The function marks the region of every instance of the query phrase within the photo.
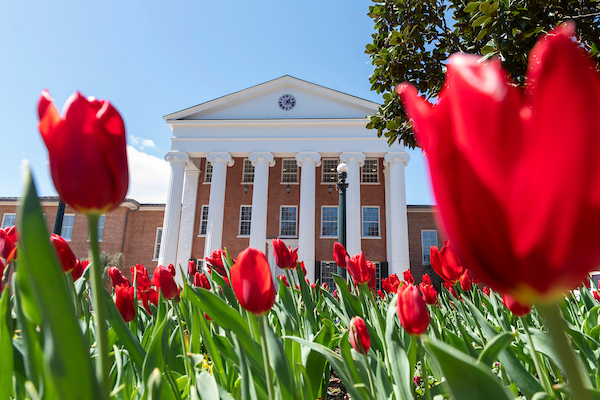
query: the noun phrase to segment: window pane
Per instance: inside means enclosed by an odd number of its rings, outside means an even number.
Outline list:
[[[297,207],[293,206],[287,207],[281,207],[281,214],[280,219],[281,223],[280,230],[280,236],[297,236]]]
[[[240,217],[240,228],[239,235],[242,236],[246,236],[250,235],[252,206],[243,206],[242,208],[241,206]]]
[[[379,207],[362,207],[362,237],[379,237]]]
[[[337,171],[337,167],[339,163],[339,159],[322,159],[322,183],[333,183],[337,182],[338,176]]]
[[[322,261],[321,264],[319,282],[320,285],[324,285],[322,284],[326,282],[331,292],[336,286],[333,278],[332,273],[337,273],[337,265],[332,261]]]
[[[16,215],[16,214],[12,213],[14,214],[5,213],[3,216],[2,225],[0,228],[4,229],[4,228],[13,226],[15,225]]]
[[[378,183],[378,168],[379,166],[378,159],[366,159],[361,170],[362,171],[361,178],[362,183]]]
[[[332,206],[328,207],[322,207],[322,229],[321,236],[330,236],[337,237],[338,217],[338,210],[337,206]]]
[[[63,218],[63,222],[62,226],[61,235],[65,240],[71,240],[73,231],[74,221],[75,216],[73,215],[64,215]]]
[[[298,183],[298,167],[297,163],[295,159],[282,159],[282,182],[287,183]]]
[[[212,182],[212,174],[213,168],[212,163],[211,163],[207,161],[206,164],[206,170],[204,183],[208,183]]]
[[[159,258],[161,242],[162,240],[162,229],[164,228],[158,228],[155,242],[155,246],[154,259],[158,259]]]
[[[102,241],[103,232],[105,220],[105,215],[101,215],[99,219],[98,226],[98,240],[101,241]]]
[[[426,265],[430,264],[430,246],[437,246],[437,231],[433,230],[421,230],[422,244],[422,263]]]
[[[208,216],[209,207],[207,206],[202,206],[202,212],[200,226],[200,235],[206,235]]]
[[[251,160],[245,159],[244,160],[243,175],[242,182],[247,183],[251,183],[253,182],[254,174],[254,166],[252,166]]]

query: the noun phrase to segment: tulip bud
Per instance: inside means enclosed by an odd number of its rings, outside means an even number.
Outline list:
[[[356,316],[351,319],[349,326],[349,339],[352,347],[358,352],[366,355],[369,351],[371,342],[369,332],[366,323],[360,316]]]
[[[464,269],[457,255],[451,250],[449,241],[445,241],[441,251],[435,246],[431,246],[430,251],[430,263],[435,272],[447,282],[453,285],[458,282],[464,271]]]
[[[117,267],[113,266],[108,269],[108,274],[111,280],[113,287],[120,285],[130,286],[130,283],[128,279],[123,276],[121,272]]]
[[[300,261],[298,264],[300,265],[303,275],[304,276],[308,275],[307,274],[307,271],[304,264],[304,261]]]
[[[593,296],[596,300],[600,302],[600,295],[597,290],[594,290],[593,292]]]
[[[283,275],[278,275],[278,278],[285,286],[289,288],[290,286],[288,282],[286,277]]]
[[[225,254],[224,250],[218,249],[211,253],[211,257],[206,257],[205,259],[207,263],[210,268],[215,270],[220,275],[224,277],[228,275],[226,271],[223,263],[222,258]]]
[[[175,277],[176,273],[175,267],[174,267],[172,263],[170,263],[167,268],[173,277]]]
[[[197,272],[194,276],[193,281],[194,286],[203,288],[209,290],[211,289],[211,287],[207,277],[204,273]]]
[[[381,291],[383,290],[378,289],[380,290],[377,290],[377,294],[381,299],[385,299],[385,294]]]
[[[483,286],[485,287],[481,290],[483,291],[485,295],[490,296],[490,290],[488,286]]]
[[[525,316],[529,314],[531,310],[531,305],[524,304],[520,303],[513,297],[508,294],[503,293],[502,298],[505,305],[507,309],[511,311],[514,315],[518,317]]]
[[[66,241],[60,236],[55,234],[51,234],[50,240],[55,250],[61,265],[63,272],[68,272],[72,270],[76,265],[77,259],[73,252]]]
[[[415,282],[415,280],[410,270],[406,270],[403,274],[404,281],[408,284],[414,284]]]
[[[422,277],[422,282],[425,284],[432,284],[431,279],[428,274],[423,274]]]
[[[297,255],[297,248],[292,251],[291,248],[287,247],[281,239],[277,238],[272,240],[273,248],[273,253],[277,264],[279,268],[286,269],[292,269],[296,267]]]
[[[268,262],[264,254],[259,250],[251,248],[247,248],[238,255],[236,262],[232,267],[230,271],[232,287],[241,306],[248,311],[256,315],[263,315],[269,312],[275,301],[276,292],[274,287]]]
[[[420,283],[418,287],[421,292],[426,303],[430,305],[433,305],[437,303],[437,293],[435,289],[432,284],[426,284],[422,282],[423,283]]]
[[[71,271],[72,278],[74,282],[78,280],[83,274],[83,273],[89,264],[91,262],[88,260],[80,261],[78,258],[75,266]],[[127,280],[127,285],[129,285],[129,283]]]
[[[195,261],[193,260],[189,260],[188,263],[188,273],[190,277],[194,277],[197,271],[197,266]]]
[[[150,279],[146,268],[143,267],[143,264],[136,264],[136,266],[130,268],[132,281],[135,279],[136,281],[136,286],[138,290],[147,290],[151,285]]]
[[[12,226],[13,227],[8,227],[4,229],[0,229],[0,257],[6,259],[8,258],[10,254],[13,250],[16,244],[17,240],[17,236],[16,227]],[[12,257],[16,259],[16,256]]]
[[[134,288],[129,286],[122,285],[118,285],[115,287],[115,291],[116,297],[115,302],[116,306],[123,318],[127,323],[134,319],[135,315],[134,292]]]
[[[376,286],[376,279],[377,281],[376,274],[376,269],[375,265],[371,262],[367,260],[367,265],[369,273],[369,280],[368,285],[370,289],[375,290]]]
[[[336,299],[340,299],[339,298],[338,290],[336,288],[333,293],[333,297]]]
[[[341,268],[347,269],[346,268],[346,261],[345,261],[347,254],[345,247],[340,243],[335,241],[334,246],[334,250],[333,257],[336,264]]]
[[[364,283],[368,283],[371,278],[371,272],[367,264],[367,260],[362,251],[361,253],[351,258],[347,254],[345,260],[346,266],[356,285]]]
[[[158,266],[155,270],[152,278],[152,282],[156,288],[162,292],[164,298],[168,300],[173,298],[179,294],[179,290],[177,286],[169,269],[168,269],[163,266]]]
[[[389,279],[392,289],[392,293],[396,293],[401,282],[398,277],[394,272],[393,274],[389,275]]]
[[[382,284],[382,288],[388,293],[395,293],[392,288],[389,278],[383,278],[381,284]]]
[[[424,334],[428,329],[430,318],[425,301],[416,286],[412,285],[403,285],[398,290],[397,311],[400,322],[404,329],[410,334],[415,336]]]
[[[467,271],[464,272],[460,279],[460,284],[462,289],[466,292],[470,291],[472,287],[470,277]]]

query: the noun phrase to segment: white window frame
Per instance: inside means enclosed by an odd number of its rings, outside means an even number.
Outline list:
[[[375,158],[367,158],[365,161],[365,166],[364,164],[361,168],[361,184],[368,185],[378,185],[380,184],[379,177],[379,159]],[[369,171],[365,171],[366,165],[368,161],[375,161],[376,172]],[[372,182],[365,182],[365,173],[370,176],[375,175],[376,181]]]
[[[279,237],[284,238],[297,238],[298,236],[298,206],[296,205],[282,205],[280,206],[279,223]],[[282,216],[283,208],[294,208],[296,212],[295,213],[295,220],[293,221],[284,221],[287,222],[295,222],[295,235],[283,235],[282,232],[282,223],[283,221]]]
[[[338,234],[337,234],[339,210],[337,205],[324,205],[322,206],[321,207],[321,223],[320,238],[332,239],[336,239],[338,238]],[[336,211],[335,216],[336,214],[336,221],[335,219],[336,227],[336,235],[323,235],[324,217],[324,209],[326,208],[334,208]],[[326,222],[330,222],[332,221],[328,221]]]
[[[204,264],[204,260],[202,259],[197,259],[196,262],[197,271],[202,272],[200,273],[204,272],[203,269]]]
[[[338,179],[337,167],[340,163],[340,162],[338,158],[323,158],[321,161],[321,178],[320,183],[323,185],[334,185],[337,183]],[[332,173],[330,172],[326,172],[325,163],[326,165],[327,161],[331,161],[334,160],[337,162],[336,166],[336,170],[334,173],[334,180],[325,180],[325,174],[328,173]]]
[[[5,228],[14,226],[16,222],[16,213],[4,213],[3,216],[2,220],[2,224],[0,227],[0,229],[4,229]],[[10,217],[13,221],[13,223],[12,224],[8,224],[7,220],[8,218],[6,217]]]
[[[246,222],[250,222],[250,232],[251,230],[251,221],[252,209],[252,205],[240,205],[239,221],[238,232],[238,237],[244,238],[249,237],[250,237],[250,233],[246,234],[242,234],[241,232],[242,222],[242,212],[245,207],[250,208],[250,219],[249,221],[243,220]]]
[[[333,261],[329,261],[325,260],[327,261],[321,261],[320,264],[320,274],[317,278],[321,287],[325,282],[327,283],[330,290],[330,291],[334,289],[335,289],[335,281],[332,276],[326,277],[323,276],[324,268],[324,264],[328,264],[327,267],[332,268],[336,271],[334,272],[337,273],[337,264]]]
[[[212,163],[207,160],[205,166],[205,171],[203,184],[205,184],[210,185],[212,181],[212,177],[213,167]]]
[[[75,218],[75,214],[64,214],[63,218],[63,222],[61,230],[61,234],[60,236],[66,241],[71,241],[72,239],[74,226]],[[73,217],[73,224],[70,226],[71,232],[70,236],[68,238],[64,235],[65,223],[64,225],[65,219],[65,217]]]
[[[361,209],[361,238],[364,239],[380,239],[381,237],[381,228],[380,207],[378,206],[362,206]],[[364,224],[365,223],[364,218],[364,213],[366,208],[373,209],[377,209],[377,225],[378,235],[376,236],[367,236],[365,235]],[[376,222],[374,221],[368,221],[366,222],[371,223]]]
[[[160,247],[162,244],[162,235],[163,227],[157,227],[157,229],[155,239],[155,243],[153,255],[156,257],[153,257],[153,261],[157,261],[159,259],[160,253]],[[160,242],[159,239],[159,231],[160,233]]]
[[[293,185],[299,185],[299,168],[297,162],[294,158],[282,158],[281,177],[281,184],[284,185],[292,184]],[[286,162],[292,163],[295,169],[295,171],[290,172],[286,170]],[[295,180],[285,181],[286,175],[287,174],[289,179],[290,178]]]
[[[425,249],[424,237],[423,233],[426,232],[434,232],[435,234],[435,242],[433,245],[437,246],[438,242],[438,235],[437,230],[431,229],[425,229],[421,230],[421,238],[422,260],[422,265],[430,265],[430,255],[429,250],[431,246],[431,245],[426,248]],[[426,253],[427,255],[427,261],[426,258]]]
[[[99,242],[102,242],[103,233],[105,222],[105,214],[102,214],[99,219],[98,222],[98,231],[97,233]],[[88,241],[89,243],[90,239],[88,236]]]
[[[207,228],[208,219],[209,205],[202,205],[201,207],[200,218],[200,222],[199,231],[198,237],[206,237],[206,232],[202,234],[202,230],[203,222],[206,222],[206,230],[208,227]],[[204,211],[206,207],[206,219],[204,219]]]
[[[242,179],[241,184],[244,185],[253,185],[254,179],[255,168],[256,167],[252,166],[252,162],[247,158],[246,157],[243,161],[242,170]],[[248,166],[249,170],[251,167],[251,172],[246,170]]]

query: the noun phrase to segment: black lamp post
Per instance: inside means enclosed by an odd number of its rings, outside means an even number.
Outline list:
[[[53,231],[54,234],[61,235],[62,231],[62,227],[64,214],[65,210],[65,204],[60,198],[59,201],[56,217],[54,226]]]
[[[348,183],[346,183],[348,167],[345,163],[340,163],[337,168],[338,176],[337,188],[339,192],[338,221],[338,242],[346,248],[346,190],[348,187]],[[344,278],[346,278],[346,270],[338,266],[337,269],[337,273]]]

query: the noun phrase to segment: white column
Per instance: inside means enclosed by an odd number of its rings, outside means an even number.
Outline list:
[[[185,164],[190,160],[186,153],[166,153],[164,159],[170,163],[171,171],[169,179],[168,194],[165,210],[159,258],[158,264],[165,266],[171,263],[176,265],[177,247],[177,242],[179,234],[179,229]]]
[[[411,156],[405,152],[391,152],[386,154],[384,160],[389,165],[390,173],[390,177],[389,186],[386,181],[386,193],[390,192],[390,203],[386,205],[386,212],[390,212],[390,222],[387,228],[387,233],[391,238],[391,243],[392,253],[389,261],[389,273],[395,273],[399,276],[406,270],[410,268],[408,237],[407,208],[406,200],[405,177],[404,167],[407,166]]]
[[[345,152],[340,155],[340,160],[348,165],[348,176],[347,178],[348,188],[346,192],[346,249],[351,257],[361,252],[361,238],[362,234],[361,217],[360,182],[360,167],[364,166],[365,156],[362,152]]]
[[[251,222],[251,227],[249,243],[249,247],[255,248],[263,252],[266,251],[267,212],[268,194],[269,167],[276,165],[272,153],[266,152],[264,153],[251,153],[248,158],[254,167],[254,173]]]
[[[224,214],[224,209],[226,182],[227,166],[234,166],[234,161],[229,153],[223,152],[221,153],[209,153],[206,158],[213,166],[210,188],[209,203],[209,207],[207,219],[207,226],[204,249],[204,258],[209,257],[213,251],[219,249],[222,245],[222,241]]]
[[[386,229],[386,257],[388,262],[391,263],[392,257],[392,252],[391,229],[391,218],[390,199],[390,172],[389,163],[384,161],[384,165],[385,167],[383,171],[384,176],[385,190],[385,204],[384,211],[385,209]],[[388,267],[388,273],[391,271]]]
[[[181,213],[181,219],[179,233],[178,247],[177,251],[176,278],[180,284],[183,284],[183,278],[180,273],[179,266],[186,272],[189,258],[191,257],[192,245],[194,234],[194,227],[196,204],[198,183],[200,170],[191,162],[186,165],[185,172],[185,179],[183,193],[183,201]]]
[[[298,153],[295,158],[299,167],[301,167],[300,198],[299,227],[298,232],[298,259],[304,262],[307,272],[307,277],[311,282],[315,282],[315,273],[314,269],[315,261],[315,206],[316,184],[316,167],[321,166],[321,155],[315,152],[308,153]]]

